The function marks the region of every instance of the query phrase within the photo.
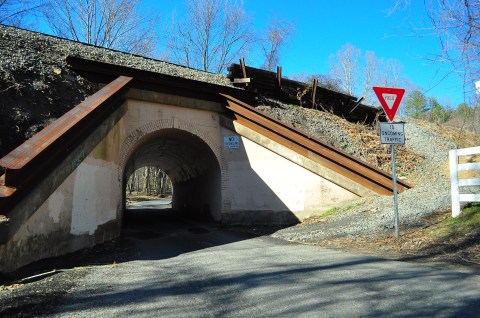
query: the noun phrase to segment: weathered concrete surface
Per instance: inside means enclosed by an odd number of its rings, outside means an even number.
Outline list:
[[[167,173],[172,181],[174,188],[173,206],[178,209],[184,209],[210,215],[214,220],[221,221],[222,205],[221,200],[222,196],[221,189],[222,175],[224,160],[222,159],[218,113],[206,110],[160,104],[142,101],[129,100],[129,111],[125,117],[127,128],[120,155],[123,171],[121,178],[125,179],[135,170],[144,166],[154,165],[159,167]]]
[[[8,243],[0,246],[0,272],[13,270],[30,262],[43,258],[63,254],[100,243],[118,236],[123,214],[125,185],[130,174],[137,169],[146,166],[157,166],[168,174],[174,185],[173,208],[220,222],[234,224],[291,224],[336,204],[356,198],[363,190],[326,170],[279,145],[239,125],[222,125],[218,104],[180,97],[130,90],[130,99],[108,119],[11,213],[14,235]],[[238,136],[240,140],[239,148],[229,150],[223,146],[224,137]]]
[[[115,215],[112,214],[113,201],[107,198],[105,206],[110,208],[105,210],[103,204],[94,204],[97,209],[91,210],[94,198],[88,198],[83,195],[84,192],[99,190],[110,197],[121,194],[121,186],[112,187],[112,176],[116,176],[118,168],[110,161],[112,156],[108,156],[101,160],[92,158],[92,154],[98,153],[99,149],[104,149],[115,140],[115,136],[122,126],[121,119],[126,109],[122,107],[101,125],[79,146],[24,199],[10,212],[11,218],[10,229],[14,234],[11,240],[0,246],[0,272],[13,270],[32,261],[53,256],[60,255],[109,240],[119,235],[119,223],[115,221],[117,217],[116,212],[121,207],[115,207]],[[89,172],[85,175],[81,171],[90,170],[92,161],[97,163],[97,172],[110,177],[100,180]],[[80,185],[88,185],[84,190]],[[94,178],[88,180],[87,175]],[[85,220],[89,224],[82,224]],[[80,220],[74,218],[79,216]]]
[[[228,164],[227,196],[230,204],[229,211],[224,209],[222,219],[229,223],[251,224],[258,223],[270,224],[274,223],[289,224],[326,210],[330,207],[359,197],[354,191],[366,194],[370,192],[337,174],[334,175],[331,171],[261,135],[235,122],[234,129],[241,135],[240,149],[224,149],[224,156]],[[233,135],[228,128],[223,128],[223,136]]]
[[[157,103],[168,105],[186,107],[193,109],[198,109],[216,112],[221,113],[225,110],[222,104],[210,101],[201,100],[193,98],[178,96],[173,95],[164,93],[149,91],[137,89],[130,89],[125,95],[127,99],[128,99],[146,102]]]
[[[154,103],[145,100],[160,100],[163,95],[144,96],[135,91],[136,96],[142,96],[144,100],[129,100],[129,110],[125,117],[127,136],[122,146],[122,164],[129,173],[144,165],[158,165],[169,175],[174,184],[174,207],[180,209],[184,207],[192,207],[202,213],[208,212],[213,219],[226,223],[293,223],[312,214],[317,213],[343,201],[347,201],[359,197],[351,190],[355,187],[341,178],[336,179],[331,176],[331,172],[316,166],[304,159],[294,161],[285,159],[286,156],[292,157],[291,152],[257,134],[244,128],[234,126],[227,128],[221,125],[220,114],[209,109],[215,109],[215,105],[210,103],[195,105],[195,109],[188,108],[192,102],[184,98],[175,100],[175,104],[187,107]],[[167,129],[177,129],[179,134],[183,131],[195,135],[208,147],[202,147],[190,137],[174,141],[166,136],[162,131]],[[224,149],[223,144],[223,137],[242,135],[239,149]],[[292,175],[298,176],[292,181],[285,182],[286,178]],[[196,194],[196,200],[185,201],[187,197]],[[213,156],[204,157],[201,153],[211,152]],[[205,171],[205,175],[198,175],[193,171]],[[329,179],[319,176],[322,172],[327,175]],[[170,152],[175,154],[166,159],[158,159],[168,157]],[[276,151],[267,150],[268,145]],[[193,203],[203,198],[204,202]],[[169,148],[162,145],[169,142]],[[339,186],[334,182],[340,183],[344,186]],[[367,193],[365,190],[355,192]]]
[[[346,177],[331,170],[308,158],[303,156],[292,150],[284,146],[269,139],[237,122],[231,124],[232,128],[238,133],[248,139],[277,154],[282,157],[289,160],[298,165],[316,174],[358,196],[367,196],[375,194],[373,191],[359,184],[354,182]],[[348,196],[343,199],[350,199]]]

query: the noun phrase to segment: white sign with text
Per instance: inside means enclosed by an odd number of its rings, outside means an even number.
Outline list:
[[[236,149],[240,147],[240,140],[239,136],[225,136],[224,139],[224,148],[229,149]]]
[[[380,138],[381,144],[402,145],[406,144],[405,143],[404,122],[388,122],[384,123],[380,123]]]

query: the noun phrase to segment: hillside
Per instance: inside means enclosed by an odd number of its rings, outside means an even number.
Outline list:
[[[291,241],[365,253],[384,257],[441,262],[443,264],[462,264],[471,269],[480,270],[480,206],[474,208],[458,222],[451,219],[450,184],[448,166],[448,150],[476,146],[480,145],[480,136],[451,127],[438,125],[423,121],[400,118],[405,122],[406,146],[396,146],[397,172],[398,176],[413,184],[414,188],[399,195],[400,240],[395,240],[393,224],[393,201],[391,197],[377,196],[360,199],[345,205],[332,208],[323,214],[314,216],[293,227],[277,231],[273,236]],[[266,101],[260,109],[293,126],[307,131],[314,136],[330,143],[386,171],[391,171],[391,164],[389,146],[380,145],[377,128],[349,122],[332,114],[290,105],[283,105],[273,101]],[[464,221],[468,225],[460,228]]]

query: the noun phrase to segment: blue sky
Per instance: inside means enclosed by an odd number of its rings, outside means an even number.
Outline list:
[[[316,1],[244,0],[244,9],[253,19],[255,30],[263,30],[273,16],[290,20],[295,24],[295,30],[280,57],[280,62],[284,75],[289,76],[296,74],[325,74],[330,71],[329,57],[334,54],[344,45],[349,43],[360,49],[363,54],[367,51],[374,51],[377,58],[398,60],[403,67],[403,76],[416,85],[424,89],[426,95],[436,97],[441,104],[455,107],[463,101],[461,76],[451,71],[451,66],[447,63],[441,64],[435,61],[439,48],[439,43],[435,36],[415,36],[415,28],[430,27],[422,0],[413,0],[411,6],[389,15],[388,11],[393,4],[393,0],[314,0]],[[174,10],[179,18],[185,12],[183,0],[145,0],[142,7],[151,10],[160,16],[159,25],[167,24]],[[246,64],[258,68],[261,61],[251,61],[247,57]],[[424,29],[423,33],[430,33]]]
[[[281,63],[284,75],[305,74],[329,73],[329,57],[340,49],[344,44],[349,43],[364,51],[374,51],[378,58],[399,60],[403,67],[403,73],[409,80],[427,91],[427,96],[434,96],[441,102],[455,107],[463,101],[461,77],[454,73],[447,75],[452,70],[449,64],[440,64],[432,61],[439,50],[438,40],[433,36],[422,37],[413,36],[414,28],[428,26],[428,20],[422,1],[414,0],[408,9],[390,15],[386,13],[391,6],[392,0],[364,0],[360,1],[334,0],[298,1],[244,0],[244,6],[247,13],[252,15],[256,29],[262,30],[273,15],[291,20],[297,27],[281,56]],[[169,19],[174,9],[180,17],[184,9],[184,2],[171,0],[163,1],[148,0],[144,5],[153,7],[163,20]]]

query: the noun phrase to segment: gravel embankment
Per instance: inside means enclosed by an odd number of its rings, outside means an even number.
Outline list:
[[[355,140],[348,134],[346,134],[343,128],[338,121],[333,120],[329,120],[329,116],[313,116],[314,111],[297,106],[284,104],[274,100],[268,99],[264,101],[266,105],[261,105],[256,108],[267,113],[273,117],[282,121],[296,128],[304,131],[315,137],[317,137],[326,142],[344,150],[353,155],[364,160],[363,153],[360,148],[356,146]]]
[[[98,90],[97,84],[90,82],[69,67],[65,60],[67,56],[72,56],[144,70],[226,86],[231,86],[230,80],[223,75],[204,72],[157,60],[111,50],[3,25],[0,25],[0,92],[2,97],[0,101],[0,157],[2,157],[56,119]]]
[[[422,218],[435,212],[447,209],[451,206],[450,195],[450,182],[448,178],[448,150],[458,148],[454,143],[413,122],[407,122],[405,129],[407,150],[419,155],[425,159],[412,163],[415,167],[411,170],[416,177],[415,187],[399,195],[399,213],[400,227],[414,226],[422,223]],[[335,237],[372,237],[378,235],[391,235],[393,227],[393,198],[388,196],[374,196],[367,198],[363,198],[339,207],[339,212],[323,222],[307,223],[277,231],[272,236],[286,240],[307,243],[315,243]],[[338,120],[333,121],[324,116],[313,117],[305,115],[305,110],[295,107],[283,105],[282,107],[261,106],[261,110],[294,126],[300,126],[316,137],[332,144],[360,157],[364,157],[364,148],[361,141],[347,134],[343,125],[339,125]]]
[[[79,42],[64,39],[44,34],[20,29],[3,25],[0,25],[0,36],[3,52],[10,54],[2,54],[2,61],[7,62],[2,64],[8,65],[8,61],[15,62],[17,67],[22,67],[17,63],[25,60],[19,64],[33,63],[40,61],[50,59],[49,63],[56,64],[62,64],[66,67],[65,57],[71,55],[102,62],[111,63],[121,66],[132,67],[138,69],[185,78],[221,85],[233,87],[229,79],[223,75],[210,73],[154,59],[141,56],[103,48]],[[33,60],[28,60],[28,52],[34,52],[37,57]],[[21,48],[21,53],[17,50]]]

